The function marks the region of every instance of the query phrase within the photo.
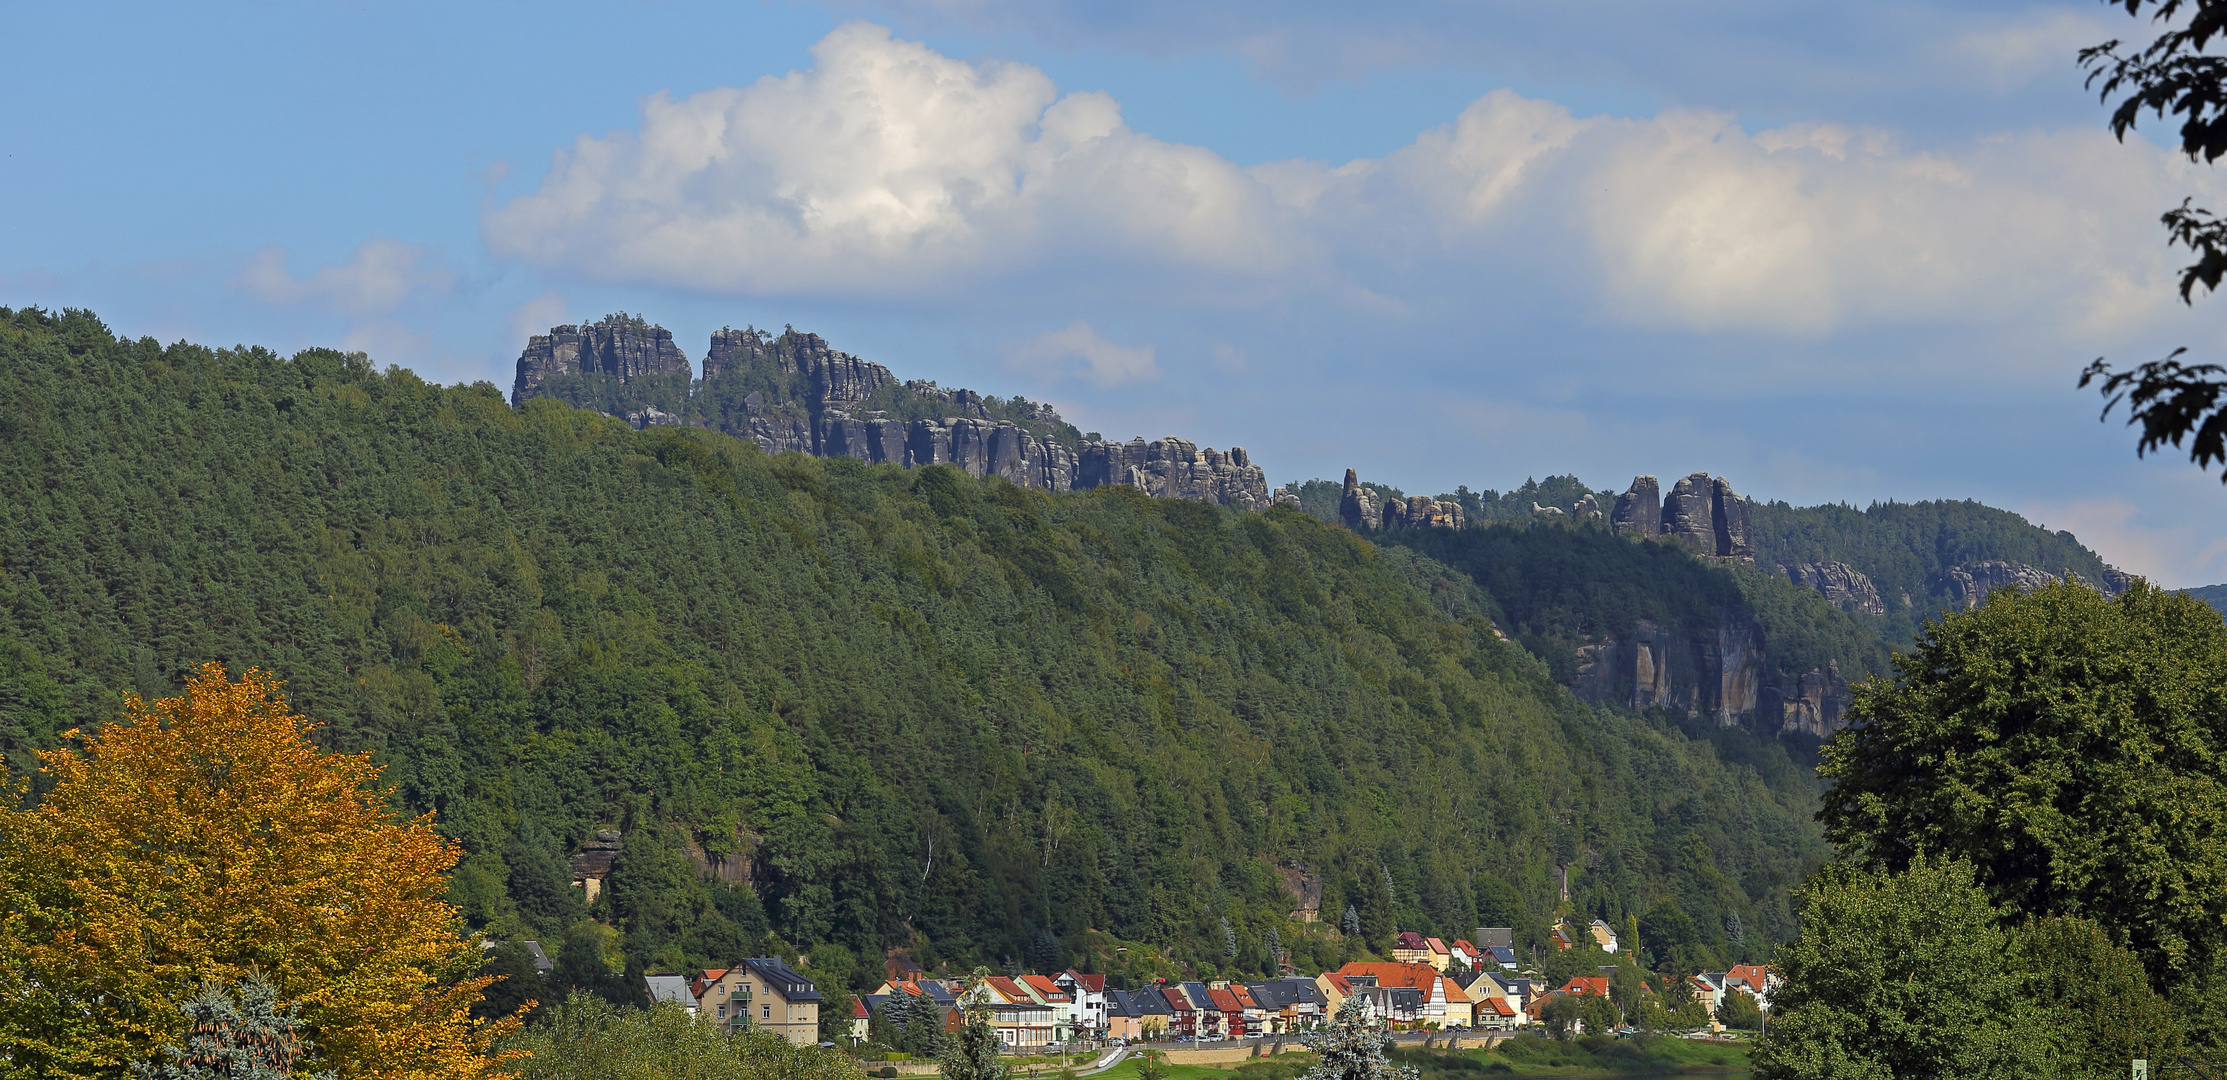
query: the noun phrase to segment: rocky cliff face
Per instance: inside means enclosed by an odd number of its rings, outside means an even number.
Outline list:
[[[1838,670],[1837,662],[1830,662],[1826,671],[1807,673],[1786,687],[1766,687],[1758,698],[1757,721],[1780,734],[1798,732],[1823,738],[1845,726],[1845,713],[1849,703],[1851,686]]]
[[[1662,511],[1658,479],[1654,475],[1636,476],[1628,491],[1617,496],[1610,520],[1613,531],[1619,535],[1631,535],[1651,539],[1661,535]]]
[[[1845,611],[1881,616],[1885,614],[1886,608],[1872,581],[1865,575],[1844,563],[1814,561],[1806,564],[1778,567],[1793,584],[1813,589],[1818,592],[1829,602]]]
[[[1346,471],[1340,509],[1341,518],[1350,530],[1363,531],[1439,527],[1459,529],[1465,525],[1464,511],[1459,503],[1451,500],[1436,500],[1426,496],[1410,496],[1403,500],[1381,499],[1377,492],[1359,482],[1356,470],[1350,468]]]
[[[1658,496],[1659,482],[1655,476],[1636,476],[1629,490],[1618,496],[1608,521],[1617,534],[1678,542],[1703,557],[1754,562],[1753,528],[1747,501],[1732,490],[1728,481],[1699,471],[1677,481],[1668,495]]]
[[[674,343],[670,332],[663,328],[613,318],[598,324],[554,326],[546,335],[532,335],[517,363],[512,400],[515,406],[536,395],[551,378],[575,375],[601,375],[623,384],[650,375],[692,377],[689,361]]]
[[[1177,438],[1120,442],[1076,439],[1049,405],[1010,403],[995,417],[989,400],[969,389],[944,389],[932,382],[899,380],[889,368],[831,348],[821,336],[789,329],[778,337],[749,327],[717,331],[709,341],[693,415],[685,418],[650,406],[617,413],[636,426],[687,421],[751,440],[767,453],[793,452],[907,466],[949,464],[977,477],[998,476],[1023,487],[1058,492],[1129,483],[1157,497],[1192,499],[1247,509],[1265,508],[1270,500],[1264,473],[1239,446],[1225,452]],[[521,357],[514,402],[533,397],[552,374],[605,374],[624,379],[633,371],[687,372],[687,361],[662,328],[625,325],[596,338],[602,327],[558,327],[534,337]],[[910,419],[862,406],[871,400],[911,407]],[[1065,428],[1072,442],[1045,431]]]
[[[1945,585],[1950,597],[1968,610],[1976,608],[1996,589],[2006,588],[2028,591],[2060,581],[2057,576],[2021,563],[2005,561],[1988,560],[1960,564],[1947,571]]]
[[[1635,709],[1663,708],[1711,718],[1722,727],[1749,722],[1766,696],[1763,629],[1748,612],[1737,608],[1720,609],[1713,626],[1666,628],[1642,619],[1621,637],[1611,636],[1579,649],[1580,669],[1576,689],[1580,696],[1594,702],[1611,702]]]
[[[1773,676],[1766,662],[1763,629],[1750,613],[1740,608],[1721,608],[1712,625],[1665,627],[1642,619],[1622,635],[1609,636],[1579,649],[1579,673],[1574,689],[1582,699],[1640,709],[1662,709],[1712,720],[1721,727],[1741,726],[1769,736],[1800,732],[1822,737],[1844,726],[1850,687],[1835,665],[1788,680]]]

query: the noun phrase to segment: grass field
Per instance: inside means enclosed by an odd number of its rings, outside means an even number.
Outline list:
[[[1415,1066],[1423,1080],[1479,1080],[1492,1075],[1573,1076],[1618,1074],[1745,1073],[1750,1069],[1747,1045],[1702,1042],[1659,1036],[1620,1040],[1594,1037],[1561,1042],[1543,1038],[1512,1039],[1491,1051],[1476,1050],[1453,1052],[1401,1048],[1390,1055],[1397,1064]],[[1171,1065],[1167,1080],[1297,1080],[1317,1061],[1314,1054],[1294,1053],[1223,1067]],[[1087,1080],[1141,1080],[1135,1058]],[[1057,1067],[1040,1067],[1034,1072],[1038,1080],[1058,1080]],[[1016,1078],[1029,1077],[1029,1069],[1015,1068]]]

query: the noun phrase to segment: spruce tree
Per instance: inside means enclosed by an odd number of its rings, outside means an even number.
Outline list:
[[[1360,995],[1349,996],[1340,1006],[1327,1030],[1302,1034],[1302,1043],[1320,1055],[1318,1063],[1299,1080],[1419,1080],[1419,1072],[1411,1066],[1393,1066],[1386,1054],[1387,1039],[1370,1019],[1368,1006]]]
[[[167,1047],[170,1063],[138,1067],[140,1077],[155,1080],[290,1080],[297,1065],[312,1055],[311,1043],[299,1033],[298,1005],[280,1011],[275,987],[258,975],[241,982],[238,1000],[218,983],[205,983],[201,993],[180,1007],[190,1024],[183,1045]],[[333,1072],[314,1074],[320,1080],[331,1080]]]

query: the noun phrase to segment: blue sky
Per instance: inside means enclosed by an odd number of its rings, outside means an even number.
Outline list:
[[[1799,503],[1973,497],[2075,532],[2110,559],[2173,586],[2227,581],[2227,489],[2175,457],[2135,460],[2131,436],[2072,383],[2088,359],[2143,360],[2181,344],[2213,357],[2227,341],[2217,303],[2179,306],[2156,215],[2188,194],[2222,204],[2221,177],[2143,139],[2113,143],[2072,59],[2080,45],[2141,29],[2098,3],[1436,2],[1375,4],[883,0],[855,3],[9,5],[11,58],[0,76],[0,304],[92,307],[123,334],[274,346],[344,345],[445,381],[487,379],[505,387],[526,332],[624,309],[664,323],[695,358],[720,325],[799,326],[909,376],[1053,401],[1085,430],[1246,446],[1276,482],[1360,471],[1411,491],[1499,488],[1566,471],[1603,486],[1706,468],[1753,496]]]

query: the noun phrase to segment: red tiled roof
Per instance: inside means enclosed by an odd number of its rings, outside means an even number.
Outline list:
[[[1426,943],[1430,950],[1435,953],[1447,953],[1448,949],[1442,940],[1435,937],[1426,938]]]
[[[1478,952],[1477,948],[1465,939],[1458,939],[1453,943],[1454,947],[1473,954]]]
[[[1250,993],[1248,988],[1244,984],[1232,982],[1229,991],[1236,999],[1240,1005],[1246,1008],[1257,1008],[1261,1007]]]
[[[1178,988],[1162,988],[1161,992],[1172,1007],[1178,1011],[1194,1011],[1189,998]]]
[[[1344,976],[1375,975],[1378,987],[1415,988],[1428,993],[1434,981],[1442,976],[1429,964],[1411,963],[1370,963],[1357,962],[1345,964],[1337,973]]]
[[[1322,975],[1330,984],[1336,990],[1342,995],[1351,994],[1351,986],[1344,976],[1335,972],[1327,972]]]
[[[991,976],[984,981],[995,990],[1005,996],[1008,1002],[1032,1002],[1030,996],[1010,978],[1002,976]]]
[[[1068,995],[1048,976],[1029,974],[1019,978],[1043,995],[1046,999],[1064,1002],[1069,1000]]]
[[[1515,1011],[1504,998],[1496,997],[1487,997],[1480,1005],[1489,1006],[1497,1016],[1510,1017],[1517,1015]]]
[[[1070,970],[1066,973],[1084,989],[1092,993],[1104,993],[1106,976],[1102,974],[1084,974]]]
[[[858,999],[854,998],[853,1003],[853,1015],[854,1019],[866,1019],[870,1017],[863,1001]]]
[[[1226,1013],[1238,1013],[1243,1011],[1243,1007],[1230,991],[1209,989],[1208,994],[1209,998],[1217,1010]]]
[[[1578,996],[1589,995],[1606,997],[1609,992],[1607,977],[1574,977],[1559,992]]]
[[[1396,947],[1407,949],[1419,949],[1423,947],[1423,936],[1416,932],[1401,932],[1396,939]]]

